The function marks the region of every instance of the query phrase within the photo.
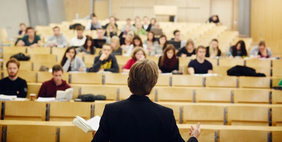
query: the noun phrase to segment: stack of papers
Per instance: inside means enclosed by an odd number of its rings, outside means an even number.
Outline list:
[[[96,116],[88,120],[87,121],[82,118],[83,117],[77,116],[75,116],[77,117],[73,119],[73,124],[85,132],[85,133],[90,132],[97,131],[99,127],[100,117],[98,116]]]

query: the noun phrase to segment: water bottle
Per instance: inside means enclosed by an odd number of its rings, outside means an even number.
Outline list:
[[[11,47],[14,46],[14,39],[12,37],[10,40],[10,45]]]

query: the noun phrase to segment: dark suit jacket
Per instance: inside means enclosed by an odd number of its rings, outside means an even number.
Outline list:
[[[179,132],[173,113],[172,109],[164,107],[160,105],[153,103],[148,97],[144,97],[135,95],[131,95],[127,100],[121,101],[114,103],[106,105],[102,116],[100,121],[100,125],[98,130],[92,142],[152,142],[184,142]],[[187,142],[197,142],[197,138],[191,137]]]

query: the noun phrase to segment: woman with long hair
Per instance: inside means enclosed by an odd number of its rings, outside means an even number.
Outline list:
[[[84,72],[86,71],[86,67],[84,63],[80,57],[76,56],[77,53],[76,52],[75,47],[68,47],[63,57],[61,62],[61,66],[63,66],[63,68],[64,72],[75,71]]]
[[[86,35],[86,39],[84,45],[79,47],[78,49],[77,47],[77,52],[80,53],[84,56],[86,54],[90,54],[94,55],[96,51],[96,49],[94,45],[94,42],[92,38],[93,37],[87,36]]]
[[[243,40],[239,40],[235,45],[230,47],[229,52],[230,57],[243,57],[248,56],[247,51],[245,46],[245,42]]]
[[[106,28],[106,32],[105,32],[104,36],[110,37],[117,36],[117,27],[113,24],[110,23]]]
[[[155,38],[155,34],[153,32],[149,31],[148,33],[147,31],[147,39],[143,41],[145,42],[142,42],[146,45],[148,50],[151,51],[158,45],[158,43]]]
[[[142,40],[139,36],[135,36],[133,39],[133,43],[130,45],[128,50],[126,54],[124,55],[126,56],[130,56],[134,48],[138,47],[142,47],[145,52],[147,51],[147,46],[143,44]]]
[[[176,56],[176,51],[174,45],[170,44],[168,44],[163,53],[163,55],[159,57],[159,60],[158,65],[161,73],[170,73],[175,70],[178,70],[179,68],[179,61],[177,57]]]
[[[129,59],[125,65],[122,70],[122,72],[126,72],[126,73],[130,71],[131,66],[136,62],[138,61],[146,58],[146,54],[142,47],[136,47],[133,51],[133,53],[131,55],[131,59]]]
[[[122,48],[120,46],[120,41],[118,37],[117,36],[113,36],[111,39],[111,46],[113,50],[112,53],[114,55],[122,55]]]
[[[211,45],[206,48],[206,53],[205,57],[208,57],[213,58],[219,56],[221,56],[221,51],[218,46],[218,40],[216,39],[212,39],[211,43],[209,44]]]
[[[186,43],[186,46],[181,48],[178,52],[177,55],[179,57],[189,57],[193,56],[195,57],[196,52],[195,52],[196,50],[194,46],[194,41],[192,39],[188,39]]]

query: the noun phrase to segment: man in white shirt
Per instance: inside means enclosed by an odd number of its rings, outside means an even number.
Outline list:
[[[77,35],[77,36],[71,39],[70,44],[69,42],[69,46],[73,46],[78,47],[84,45],[86,38],[85,34],[84,36],[83,34],[84,28],[85,27],[79,26],[76,27]]]

